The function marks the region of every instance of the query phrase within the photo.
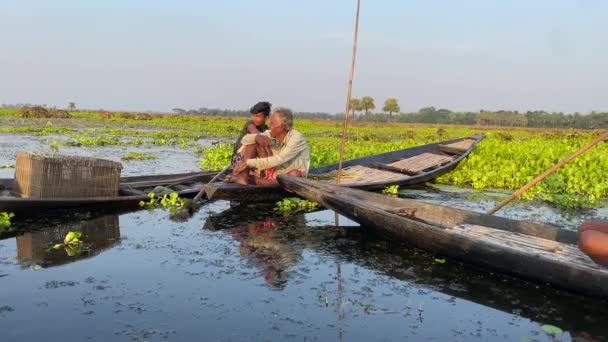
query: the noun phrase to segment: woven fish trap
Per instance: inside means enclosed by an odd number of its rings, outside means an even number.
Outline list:
[[[15,169],[15,192],[22,197],[42,198],[91,197],[110,197],[117,196],[119,192],[122,164],[113,161],[88,157],[59,155],[53,154],[17,152]]]

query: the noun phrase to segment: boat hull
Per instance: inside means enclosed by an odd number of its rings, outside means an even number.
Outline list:
[[[561,229],[551,226],[487,215],[464,210],[451,208],[351,189],[323,184],[309,180],[280,175],[279,180],[282,185],[301,196],[322,205],[358,222],[363,226],[403,241],[415,247],[435,253],[531,280],[548,283],[556,287],[600,298],[608,298],[608,270],[601,268],[576,248],[577,236],[576,232]],[[408,218],[396,212],[405,208],[415,213]]]

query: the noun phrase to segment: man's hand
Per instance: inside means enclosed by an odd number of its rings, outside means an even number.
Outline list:
[[[247,161],[248,160],[244,159],[243,160],[236,164],[233,169],[233,174],[236,175],[246,170],[248,166],[247,165]]]
[[[263,147],[267,147],[271,145],[271,139],[265,135],[259,134],[255,136],[255,141],[259,146]]]

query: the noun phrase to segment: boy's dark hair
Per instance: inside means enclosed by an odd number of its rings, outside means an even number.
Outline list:
[[[256,103],[252,108],[251,106],[250,112],[251,114],[262,113],[266,116],[270,115],[271,108],[271,104],[270,103],[265,101],[263,101]]]

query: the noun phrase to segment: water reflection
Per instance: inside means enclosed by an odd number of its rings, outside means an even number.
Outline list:
[[[75,223],[65,223],[53,225],[52,227],[37,231],[27,232],[16,237],[17,253],[17,259],[22,266],[27,267],[34,265],[39,265],[43,267],[48,267],[60,265],[78,260],[95,256],[104,250],[112,247],[117,244],[120,238],[119,221],[119,215],[106,215],[89,220]],[[63,242],[65,235],[70,231],[82,231],[81,246],[76,248],[64,247],[56,249],[50,248],[55,244],[59,244]]]
[[[236,220],[230,216],[241,217],[246,217],[250,212],[241,210],[237,207],[207,218],[204,228],[209,230],[228,229],[233,239],[239,242],[239,254],[261,270],[265,283],[271,288],[279,290],[283,289],[286,285],[290,267],[295,266],[301,257],[302,248],[292,241],[289,236],[283,230],[292,227],[306,227],[305,214],[299,214],[281,219],[271,216],[262,215],[256,219]]]
[[[608,336],[604,322],[608,321],[608,308],[605,301],[597,300],[558,290],[546,285],[529,282],[449,260],[445,264],[435,263],[435,256],[413,249],[402,243],[387,239],[364,228],[327,226],[317,227],[307,226],[306,214],[299,214],[289,218],[279,218],[266,214],[271,208],[254,207],[230,208],[219,214],[210,216],[205,224],[205,229],[218,230],[222,229],[240,243],[240,251],[242,256],[264,270],[263,274],[268,285],[274,288],[284,288],[290,280],[290,272],[300,260],[304,251],[308,249],[322,255],[332,255],[337,261],[335,277],[338,283],[339,294],[357,279],[342,279],[339,265],[353,264],[386,276],[393,280],[403,281],[414,291],[429,293],[439,292],[452,298],[474,303],[529,319],[540,324],[552,323],[568,331],[577,340],[605,340]],[[337,309],[339,318],[343,316],[340,303]]]

